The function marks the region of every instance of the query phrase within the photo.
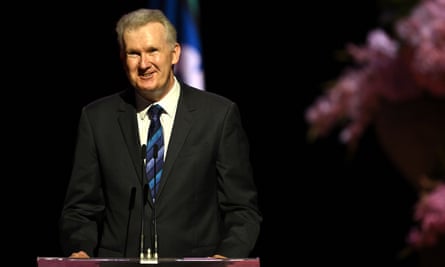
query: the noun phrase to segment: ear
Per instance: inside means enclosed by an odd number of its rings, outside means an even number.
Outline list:
[[[181,45],[180,47],[179,43],[176,43],[172,51],[172,65],[174,65],[178,63],[180,57],[181,51]]]

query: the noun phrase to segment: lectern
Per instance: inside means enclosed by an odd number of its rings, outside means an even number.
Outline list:
[[[37,267],[259,267],[260,263],[258,258],[236,259],[224,259],[202,258],[178,258],[160,259],[155,263],[140,263],[140,260],[136,258],[103,258],[81,259],[75,259],[60,257],[37,257]]]

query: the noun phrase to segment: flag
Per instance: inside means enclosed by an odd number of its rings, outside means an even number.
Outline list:
[[[178,41],[181,45],[182,49],[181,53],[181,57],[178,63],[175,67],[175,74],[186,83],[205,91],[205,83],[203,62],[202,55],[202,50],[198,23],[199,21],[199,0],[149,0],[148,7],[162,10],[176,28],[178,36]]]

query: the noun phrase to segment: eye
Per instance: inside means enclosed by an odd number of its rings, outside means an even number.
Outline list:
[[[136,58],[140,57],[139,53],[133,52],[127,52],[127,57],[130,58]]]
[[[149,49],[146,51],[150,54],[152,54],[158,52],[158,49],[153,47]]]

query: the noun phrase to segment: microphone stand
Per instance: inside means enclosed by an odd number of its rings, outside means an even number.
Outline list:
[[[144,186],[143,187],[143,202],[142,209],[141,230],[141,234],[140,255],[140,259],[139,264],[158,264],[157,245],[157,235],[155,231],[154,238],[155,240],[154,245],[155,251],[152,255],[151,248],[147,248],[147,253],[144,252],[144,230],[145,204],[146,204],[149,192],[149,188],[146,177],[145,165],[146,157],[146,145],[142,145],[142,152],[143,162],[142,166],[143,182]],[[154,151],[154,157],[153,155],[154,161],[154,175],[156,180],[156,166],[157,147],[155,144]],[[153,205],[154,223],[156,218],[155,209],[155,198],[153,195]],[[156,231],[156,224],[153,230]],[[156,192],[156,186],[154,188],[155,192]]]

